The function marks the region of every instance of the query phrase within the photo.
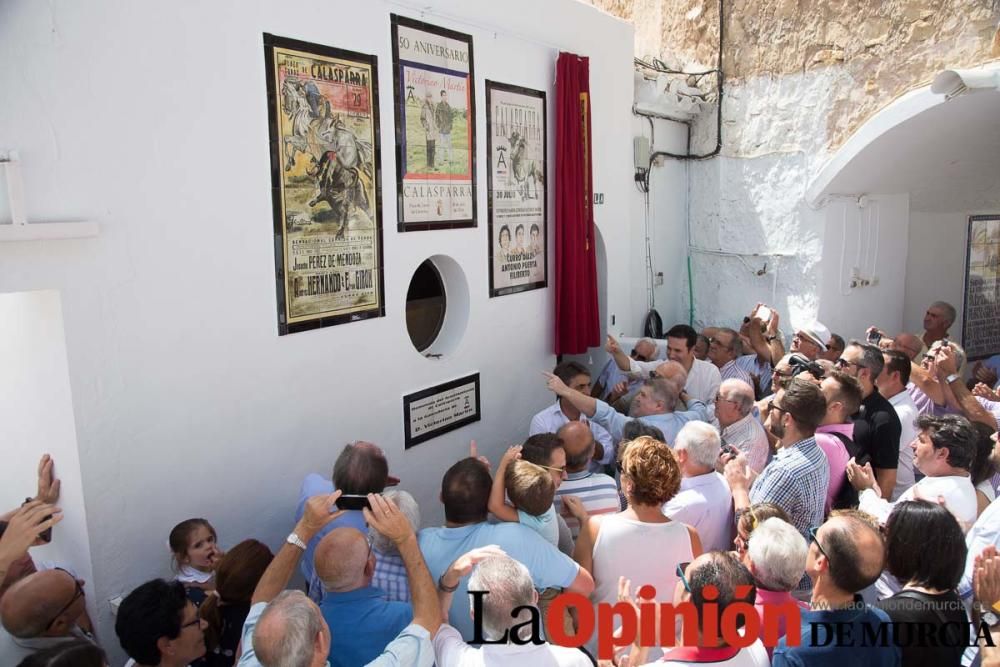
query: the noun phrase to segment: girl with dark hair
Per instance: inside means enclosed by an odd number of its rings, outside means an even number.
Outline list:
[[[887,570],[903,585],[902,591],[874,605],[885,611],[893,622],[897,641],[902,647],[902,665],[937,667],[945,665],[959,665],[968,640],[970,624],[961,599],[955,590],[963,574],[967,553],[964,535],[956,519],[944,506],[923,500],[898,503],[886,523]],[[936,642],[918,640],[921,624],[926,630],[927,623],[936,628]]]
[[[213,526],[204,518],[192,518],[181,522],[172,529],[168,538],[168,545],[171,551],[173,564],[177,573],[176,580],[184,584],[191,600],[198,606],[204,601],[205,591],[213,590],[215,586],[215,569],[223,554],[217,543],[217,534]]]
[[[19,662],[18,667],[107,667],[106,656],[100,647],[85,639],[79,639],[60,643],[47,649],[41,650]]]
[[[205,639],[207,650],[204,663],[211,667],[231,667],[234,663],[237,648],[241,639],[242,629],[251,605],[251,599],[257,584],[274,557],[268,546],[254,539],[248,539],[236,545],[223,556],[216,569],[214,594],[209,595],[199,610],[201,618],[206,621]]]

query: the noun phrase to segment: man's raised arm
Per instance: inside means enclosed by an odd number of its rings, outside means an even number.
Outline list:
[[[299,542],[291,541],[284,544],[263,574],[252,596],[251,604],[257,604],[261,602],[269,602],[286,588],[308,542],[326,525],[342,514],[343,510],[330,512],[342,492],[338,490],[333,493],[310,497],[306,502],[303,516],[294,527],[293,534]]]

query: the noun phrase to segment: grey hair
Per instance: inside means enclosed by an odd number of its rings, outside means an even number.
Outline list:
[[[515,608],[523,606],[535,606],[536,602],[534,585],[528,570],[523,564],[507,556],[498,556],[485,559],[477,565],[469,580],[468,591],[488,591],[489,594],[483,597],[483,616],[480,620],[483,630],[483,636],[490,641],[502,638],[512,625],[528,619],[511,617],[512,612]]]
[[[881,349],[874,345],[856,340],[851,340],[847,347],[856,347],[860,349],[862,353],[861,367],[869,369],[871,378],[873,382],[880,374],[884,366],[884,357]]]
[[[949,326],[954,323],[957,317],[957,310],[950,304],[943,301],[935,301],[928,307],[931,308],[936,307],[942,310],[949,322]]]
[[[690,421],[684,425],[677,435],[674,445],[675,450],[687,450],[689,459],[696,465],[702,467],[714,468],[720,453],[721,445],[720,435],[714,427],[702,421]]]
[[[720,386],[720,394],[723,399],[734,402],[741,417],[747,416],[751,411],[753,407],[755,398],[753,387],[744,381],[736,378],[731,378],[722,382]]]
[[[633,347],[636,347],[640,344],[644,343],[654,346],[654,360],[659,358],[660,352],[659,345],[655,340],[651,338],[645,337],[637,341]]]
[[[407,519],[415,532],[419,530],[421,519],[419,506],[411,494],[406,491],[398,489],[384,491],[383,496],[395,503],[402,513]],[[381,554],[397,554],[398,550],[392,541],[373,528],[370,528],[369,533],[371,537],[373,548]]]
[[[672,380],[664,378],[655,378],[644,381],[644,385],[650,388],[654,399],[664,402],[665,412],[672,412],[676,407],[679,396],[679,388]]]
[[[809,547],[800,532],[790,524],[776,517],[772,517],[763,521],[750,535],[747,553],[753,565],[753,571],[757,582],[762,588],[773,591],[786,592],[795,589],[804,574]]]
[[[323,630],[325,622],[316,605],[301,591],[283,591],[269,603],[259,618],[253,638],[253,647],[257,658],[264,667],[309,667],[313,657],[315,639]],[[259,630],[269,624],[275,624],[273,631],[260,632]]]

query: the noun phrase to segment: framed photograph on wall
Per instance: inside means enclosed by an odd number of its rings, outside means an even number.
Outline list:
[[[969,223],[963,317],[963,345],[969,360],[984,359],[1000,352],[1000,214],[970,216]]]
[[[488,245],[490,298],[547,287],[547,171],[546,96],[544,92],[486,80],[488,180]]]
[[[392,14],[391,19],[396,137],[397,199],[397,225],[400,232],[476,226],[475,125],[475,96],[472,37],[468,35]]]
[[[264,34],[272,180],[273,223],[279,335],[365,319],[384,316],[383,265],[377,59],[373,56]]]

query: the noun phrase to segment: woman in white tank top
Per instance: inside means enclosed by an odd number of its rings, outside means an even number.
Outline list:
[[[667,519],[660,508],[679,491],[681,474],[673,454],[666,445],[648,436],[642,436],[622,446],[619,465],[623,492],[628,502],[628,508],[620,513],[593,516],[582,526],[574,552],[574,559],[593,576],[596,585],[591,599],[596,603],[614,603],[618,601],[618,577],[630,578],[633,592],[645,584],[656,587],[655,599],[662,602],[672,602],[677,581],[676,568],[679,563],[689,562],[702,553],[701,544],[695,528]]]

